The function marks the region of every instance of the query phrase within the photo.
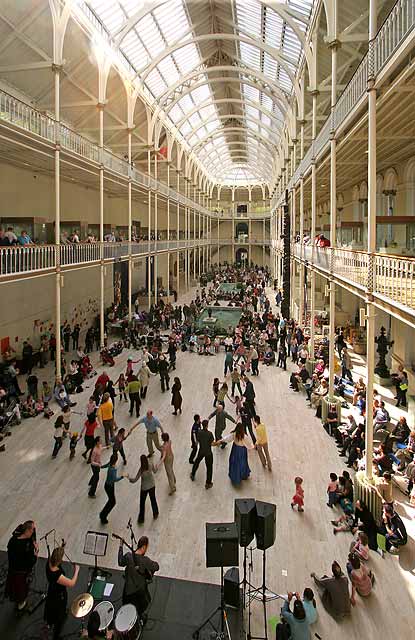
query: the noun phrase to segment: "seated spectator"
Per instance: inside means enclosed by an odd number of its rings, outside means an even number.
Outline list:
[[[354,389],[352,401],[353,406],[356,406],[359,397],[366,394],[366,386],[362,377],[360,377],[356,383],[354,385]]]
[[[322,400],[328,393],[328,385],[326,380],[321,380],[319,387],[313,392],[311,394],[310,400],[312,408],[316,409],[316,416],[321,418],[321,406]]]
[[[362,531],[367,535],[369,548],[375,551],[378,551],[377,536],[377,527],[373,515],[364,502],[360,500],[356,500],[355,507],[355,517],[353,525],[352,532],[355,533]]]
[[[371,571],[368,571],[364,564],[362,564],[357,554],[350,554],[347,567],[352,586],[352,592],[350,600],[352,605],[355,606],[356,602],[355,596],[356,592],[362,597],[366,597],[370,595],[374,581],[374,577]]]
[[[375,433],[379,429],[385,429],[388,425],[390,418],[389,412],[386,410],[384,401],[380,401],[379,406],[374,409],[373,416],[373,424]]]
[[[356,539],[351,542],[350,549],[350,553],[354,554],[358,556],[361,562],[367,562],[369,559],[369,554],[368,537],[364,531],[359,531]]]
[[[373,462],[376,463],[379,469],[379,475],[383,475],[384,471],[392,471],[392,461],[388,454],[387,449],[385,444],[381,443],[377,449],[374,449],[375,454],[373,458]]]
[[[76,403],[71,402],[70,397],[61,379],[57,377],[56,384],[54,390],[54,397],[57,403],[62,410],[66,406],[75,406]]]
[[[324,575],[319,579],[313,572],[311,575],[319,591],[323,605],[327,612],[334,618],[340,618],[349,614],[351,610],[348,583],[348,579],[342,572],[340,565],[335,560],[332,565],[332,578]]]
[[[336,438],[338,445],[341,450],[341,455],[345,455],[345,451],[344,447],[346,439],[350,439],[353,433],[357,428],[356,420],[352,414],[349,414],[346,419],[347,421],[346,423],[339,426],[336,434]]]
[[[399,552],[399,548],[407,544],[407,534],[406,529],[399,515],[394,510],[393,506],[385,504],[382,517],[383,523],[381,530],[386,539],[386,548],[390,553],[395,554]]]
[[[297,372],[291,374],[290,379],[290,386],[295,392],[299,392],[299,383],[304,383],[308,380],[309,376],[308,372],[304,365],[300,364]]]
[[[308,381],[304,383],[304,387],[306,391],[307,399],[311,404],[311,394],[316,391],[320,384],[319,378],[318,378],[317,374],[313,373],[311,380]]]
[[[366,411],[366,399],[365,395],[360,393],[357,398],[356,405],[358,409],[361,416],[365,415]]]
[[[383,504],[393,504],[393,493],[392,476],[390,472],[385,472],[382,476],[374,475],[375,485],[374,489],[381,499]]]
[[[271,348],[272,347],[268,347],[264,354],[263,363],[267,365],[270,365],[275,363],[275,354]]]
[[[281,618],[287,621],[291,632],[290,640],[308,640],[310,637],[309,621],[307,619],[305,610],[299,594],[295,594],[295,599],[292,613],[290,609],[290,604],[294,594],[290,591],[288,594],[288,600],[285,600],[281,612]]]
[[[309,624],[313,624],[317,621],[318,617],[315,598],[314,597],[314,591],[310,588],[305,588],[303,594],[303,598],[302,600],[304,609],[306,614],[306,618]]]
[[[401,416],[398,421],[397,425],[394,428],[390,436],[390,440],[398,444],[404,444],[408,438],[410,434],[410,430],[405,417]]]
[[[395,455],[399,462],[398,470],[403,471],[408,463],[414,459],[415,453],[415,431],[411,431],[407,441],[406,447],[401,448],[397,451]]]

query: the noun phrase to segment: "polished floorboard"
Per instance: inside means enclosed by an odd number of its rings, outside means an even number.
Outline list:
[[[346,533],[333,535],[330,521],[338,512],[326,506],[326,488],[330,471],[341,473],[344,467],[333,440],[329,438],[302,395],[291,392],[288,387],[288,373],[274,367],[260,367],[260,376],[254,379],[258,411],[268,430],[274,472],[264,471],[255,450],[248,453],[252,477],[235,488],[228,479],[228,460],[230,448],[214,450],[214,488],[205,491],[205,470],[203,462],[193,483],[189,476],[190,429],[194,412],[206,417],[212,410],[212,381],[215,376],[223,377],[224,352],[207,358],[186,352],[178,354],[176,374],[182,381],[183,415],[173,417],[170,392],[162,394],[158,378],[152,378],[142,413],[150,407],[172,438],[178,492],[169,497],[167,479],[163,468],[156,476],[156,489],[161,517],[153,522],[149,502],[147,506],[145,525],[135,528],[137,535],[147,534],[150,539],[149,555],[160,563],[160,575],[203,582],[220,582],[219,570],[205,567],[205,523],[234,521],[234,498],[250,497],[275,503],[277,507],[277,531],[275,544],[267,553],[267,587],[280,594],[312,586],[309,573],[327,574],[335,558],[345,567],[351,536]],[[4,550],[11,532],[17,523],[29,518],[36,520],[40,537],[46,531],[56,527],[56,537],[67,539],[67,552],[74,561],[89,562],[83,551],[85,533],[88,529],[115,532],[128,538],[127,523],[130,517],[136,522],[138,511],[139,485],[123,480],[116,485],[117,505],[110,515],[107,528],[100,524],[98,514],[106,500],[102,473],[96,500],[88,499],[87,492],[90,469],[81,456],[82,442],[78,445],[75,459],[70,462],[68,440],[64,444],[56,460],[51,459],[53,440],[53,421],[38,417],[14,427],[12,437],[8,438],[6,453],[1,454],[0,517],[0,545]],[[404,519],[410,535],[408,544],[399,557],[388,556],[384,559],[371,552],[370,565],[376,576],[376,587],[367,600],[357,597],[357,604],[349,618],[338,624],[326,614],[317,598],[320,616],[314,630],[325,640],[339,638],[412,638],[415,598],[414,510],[397,490],[397,509]],[[139,427],[126,442],[127,472],[136,474],[140,453],[147,453],[144,429]],[[84,420],[87,401],[94,384],[93,379],[76,399],[71,427],[79,432]],[[290,510],[296,474],[304,477],[305,509],[303,514]],[[116,418],[118,426],[129,427],[136,421],[128,416],[127,402],[116,400]],[[114,381],[125,367],[127,357],[138,355],[124,350],[110,371]],[[118,544],[110,539],[107,555],[102,564],[116,568]],[[255,550],[252,582],[259,585],[261,576],[261,554]],[[260,606],[253,604],[253,635],[261,635]],[[280,605],[279,601],[269,604],[269,615],[278,614]],[[227,410],[234,414],[233,406],[227,401]],[[105,462],[110,452],[104,452]],[[47,554],[43,544],[41,554]]]

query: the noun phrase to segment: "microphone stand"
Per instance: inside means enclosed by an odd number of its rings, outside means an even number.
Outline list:
[[[45,600],[47,596],[47,584],[45,584],[44,590],[33,591],[40,597],[34,603],[28,610],[29,615],[32,615],[40,606]],[[50,551],[50,547],[48,538],[51,534],[55,532],[55,529],[50,530],[52,531],[47,532],[44,536],[39,539],[39,543],[44,540],[46,544],[47,550],[47,561],[48,563],[51,555]]]
[[[130,534],[131,545],[131,549],[137,549],[138,545],[133,528],[132,523],[131,516],[127,524],[127,529],[129,530]]]

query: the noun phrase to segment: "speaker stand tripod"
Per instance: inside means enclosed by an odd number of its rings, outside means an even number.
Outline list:
[[[223,640],[227,637],[231,640],[230,632],[227,617],[227,613],[224,598],[223,566],[221,566],[221,596],[220,603],[204,622],[193,632],[192,637],[194,640],[198,640],[201,631],[209,624],[216,634],[216,640]],[[219,612],[220,616],[220,628],[216,627],[212,620],[216,617]],[[225,635],[225,626],[227,635]]]
[[[248,591],[248,605],[249,609],[248,618],[248,632],[247,636],[248,640],[268,640],[267,615],[267,611],[266,607],[268,602],[278,599],[284,599],[282,596],[274,592],[267,587],[265,582],[266,578],[266,549],[263,550],[262,569],[262,582],[261,586],[255,589]],[[251,604],[253,600],[262,601],[264,621],[264,636],[253,636],[251,633]]]
[[[242,597],[243,607],[246,607],[247,596],[250,592],[255,590],[255,588],[250,581],[251,573],[253,569],[253,564],[252,553],[254,549],[253,547],[244,547],[243,573],[243,578],[239,584],[240,587],[242,587]],[[249,580],[247,577],[247,553],[249,549],[250,554],[249,571]]]

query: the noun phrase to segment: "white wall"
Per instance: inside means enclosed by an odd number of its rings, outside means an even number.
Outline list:
[[[54,308],[55,302],[55,275],[51,275],[29,280],[21,280],[1,285],[2,297],[2,311],[0,317],[0,339],[8,337],[11,345],[18,353],[24,338],[36,339],[38,332],[34,328],[35,321],[39,321],[47,330],[54,331],[55,315]],[[73,324],[80,322],[82,330],[86,329],[98,313],[99,303],[100,272],[98,267],[64,273],[64,285],[61,291],[61,317],[62,323],[66,320]],[[109,306],[113,301],[113,273],[112,266],[108,265],[106,269],[105,284],[105,305]]]

